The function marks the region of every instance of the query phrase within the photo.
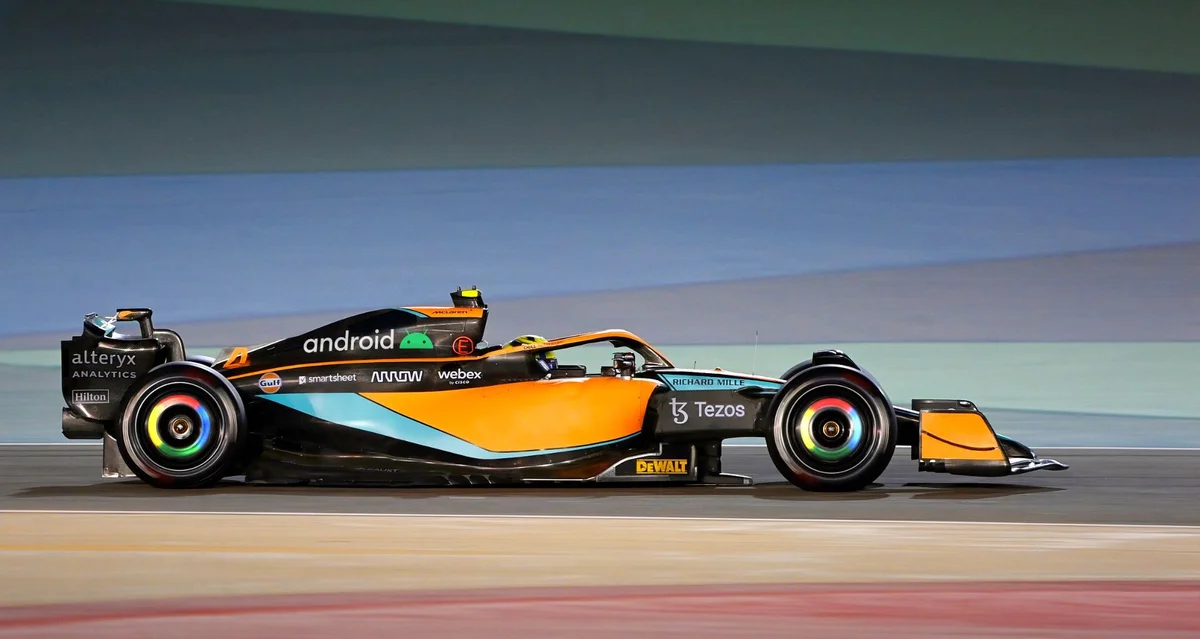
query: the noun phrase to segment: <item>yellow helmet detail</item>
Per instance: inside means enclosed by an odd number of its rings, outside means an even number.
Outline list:
[[[547,343],[548,340],[542,336],[529,334],[530,335],[522,335],[510,341],[507,346],[516,346]],[[556,353],[552,350],[538,354],[538,358],[548,363],[553,367],[557,361]]]
[[[511,346],[515,346],[529,344],[546,343],[548,340],[541,336],[535,335],[522,335],[512,340],[509,344]]]

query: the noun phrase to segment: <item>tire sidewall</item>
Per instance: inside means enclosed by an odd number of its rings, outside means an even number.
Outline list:
[[[150,372],[145,379],[124,401],[116,429],[118,447],[127,466],[143,481],[160,488],[190,488],[210,485],[226,476],[231,466],[239,457],[244,444],[244,413],[240,400],[226,380],[196,364],[175,361]],[[142,428],[154,399],[162,396],[166,389],[199,398],[216,410],[212,414],[215,442],[212,449],[194,465],[186,469],[167,468],[157,463],[138,435],[138,429]]]
[[[895,450],[897,425],[890,401],[875,381],[858,370],[831,366],[829,371],[809,370],[787,383],[774,403],[766,436],[769,453],[779,472],[793,484],[806,490],[821,491],[846,491],[864,488],[876,479],[890,462]],[[864,455],[852,468],[834,473],[821,468],[793,437],[794,414],[817,399],[833,394],[820,392],[822,388],[831,389],[835,387],[842,393],[853,395],[855,407],[864,411]]]

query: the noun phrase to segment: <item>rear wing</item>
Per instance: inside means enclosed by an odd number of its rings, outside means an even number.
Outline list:
[[[62,395],[66,406],[63,410],[63,435],[69,439],[102,439],[107,426],[117,419],[122,399],[130,387],[157,365],[165,362],[186,359],[185,347],[179,335],[168,329],[158,329],[153,326],[151,308],[127,308],[118,310],[114,316],[104,317],[92,312],[84,316],[82,333],[61,342],[61,379]],[[116,331],[121,322],[136,323],[137,333],[123,334]]]

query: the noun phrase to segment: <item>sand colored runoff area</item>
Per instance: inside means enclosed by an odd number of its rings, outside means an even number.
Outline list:
[[[212,596],[436,590],[478,588],[750,584],[1069,580],[1200,580],[1200,527],[920,522],[646,518],[257,514],[88,513],[0,511],[0,606],[11,606]]]

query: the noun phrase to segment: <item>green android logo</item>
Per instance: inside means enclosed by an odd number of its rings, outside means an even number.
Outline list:
[[[398,349],[423,350],[430,350],[434,349],[434,345],[425,332],[420,332],[408,333],[406,330],[406,336],[400,341]]]

